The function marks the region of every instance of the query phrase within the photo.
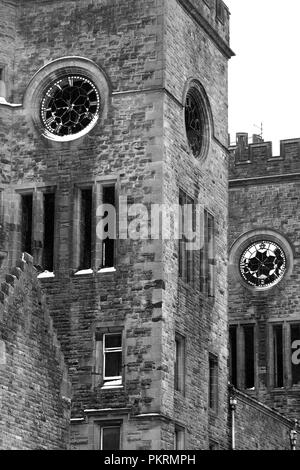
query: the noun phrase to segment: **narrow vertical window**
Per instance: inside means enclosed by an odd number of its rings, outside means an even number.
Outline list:
[[[44,193],[44,232],[43,255],[43,268],[48,271],[53,272],[54,245],[55,223],[55,193]]]
[[[180,217],[180,225],[179,248],[179,276],[185,282],[191,285],[194,281],[194,251],[188,246],[194,242],[193,238],[196,228],[196,215],[195,204],[192,198],[191,198],[181,190],[179,195]]]
[[[300,324],[293,324],[295,325],[291,325],[291,349],[292,367],[291,365],[292,373],[292,385],[300,385]]]
[[[216,3],[216,18],[222,23],[224,23],[225,19],[225,9],[224,4],[222,0],[217,0]]]
[[[115,263],[115,239],[109,236],[103,240],[102,251],[102,268],[110,268],[114,267]],[[111,205],[114,209],[116,205],[115,196],[115,185],[110,186],[103,186],[103,205]],[[108,227],[108,223],[104,229],[105,234],[108,230],[108,229],[114,233],[116,232],[116,227]],[[113,222],[116,224],[116,221]]]
[[[175,372],[175,390],[179,392],[184,393],[185,379],[184,381],[185,373],[184,367],[185,357],[185,341],[184,337],[178,334],[176,334],[175,339],[175,362],[174,366]]]
[[[214,296],[214,276],[215,256],[215,237],[214,218],[209,212],[205,210],[204,213],[204,236],[203,245],[200,251],[200,291],[210,297]]]
[[[211,214],[207,213],[207,253],[208,257],[207,266],[208,271],[207,274],[207,292],[209,297],[214,297],[214,277],[215,255],[215,250],[214,227],[214,218]]]
[[[33,197],[32,193],[27,195],[21,195],[21,213],[22,211],[21,218],[21,248],[22,252],[26,252],[32,255],[32,227],[33,205]]]
[[[101,425],[100,436],[100,450],[119,450],[120,448],[120,429],[121,431],[120,425],[103,425],[102,427]]]
[[[254,325],[243,326],[244,334],[244,356],[245,360],[244,367],[244,371],[245,377],[244,375],[245,385],[244,383],[246,389],[255,389],[255,360],[254,337]]]
[[[112,385],[121,385],[122,381],[122,334],[105,334],[103,338],[103,369],[104,379],[105,385],[108,385],[108,381]]]
[[[90,188],[88,189],[82,189],[81,192],[80,220],[79,232],[80,234],[80,264],[79,269],[83,270],[86,269],[90,269],[92,265],[92,189]]]
[[[176,425],[175,427],[174,442],[174,450],[185,450],[185,433],[184,429]]]
[[[235,387],[237,387],[237,327],[235,326],[231,326],[229,330],[229,334],[230,356],[230,380],[231,384]]]
[[[209,406],[210,410],[216,413],[218,410],[218,359],[215,355],[211,354],[209,356]]]
[[[284,386],[283,375],[283,329],[282,325],[277,325],[273,327],[273,345],[274,361],[273,365],[274,371],[273,383],[275,388],[281,388]]]
[[[5,98],[6,96],[6,92],[5,79],[4,75],[5,75],[4,71],[4,67],[1,67],[0,65],[0,97]]]

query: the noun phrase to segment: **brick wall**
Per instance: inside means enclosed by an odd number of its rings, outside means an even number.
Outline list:
[[[20,261],[17,266],[1,285],[0,298],[0,382],[1,426],[0,449],[5,450],[67,449],[69,445],[69,425],[71,401],[70,396],[70,386],[63,355],[54,330],[53,325],[46,306],[44,297],[38,284],[36,271],[33,267],[31,258],[26,255],[26,261]]]

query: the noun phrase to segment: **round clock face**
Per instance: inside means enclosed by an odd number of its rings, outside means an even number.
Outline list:
[[[249,246],[242,255],[240,261],[240,271],[244,280],[250,285],[261,289],[271,287],[278,283],[284,276],[286,269],[286,257],[282,249],[275,242],[269,241],[257,241],[257,242]]]
[[[91,129],[98,119],[100,107],[100,96],[98,90],[92,82],[84,77],[69,75],[55,82],[48,88],[42,101],[41,110],[41,117],[44,125],[48,132],[54,136],[61,137],[68,137],[76,136],[84,131]]]

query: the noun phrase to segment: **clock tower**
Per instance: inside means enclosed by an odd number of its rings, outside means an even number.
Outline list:
[[[0,54],[1,90],[0,113],[2,138],[1,159],[1,251],[6,254],[1,269],[12,267],[23,252],[31,254],[66,360],[72,384],[71,444],[73,449],[135,450],[227,448],[227,383],[227,129],[227,64],[232,52],[229,46],[229,12],[222,0],[33,0],[0,0],[2,30]]]

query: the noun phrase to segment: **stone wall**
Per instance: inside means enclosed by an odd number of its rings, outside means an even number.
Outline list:
[[[199,13],[204,13],[215,35],[176,0],[117,0],[37,1],[23,0],[17,10],[16,20],[15,61],[7,67],[14,80],[12,102],[24,106],[12,110],[13,122],[5,136],[6,175],[3,179],[4,229],[9,255],[8,265],[13,265],[20,253],[20,193],[32,190],[38,207],[42,191],[51,187],[55,192],[56,216],[54,277],[41,280],[72,379],[74,394],[72,413],[73,433],[72,447],[78,449],[93,448],[93,431],[97,419],[117,417],[123,421],[123,449],[173,447],[175,423],[186,428],[187,448],[208,448],[208,430],[223,447],[226,441],[227,354],[226,317],[226,257],[227,195],[227,59],[230,54],[227,41],[228,16],[224,25],[215,19],[215,2],[193,2]],[[179,187],[190,192],[216,217],[216,295],[213,302],[201,297],[197,286],[191,291],[178,281],[177,248],[173,242],[163,243],[159,240],[121,240],[117,241],[116,272],[99,272],[96,264],[90,274],[76,275],[75,251],[78,241],[74,235],[76,191],[81,184],[91,184],[95,193],[100,183],[115,181],[117,196],[126,199],[128,204],[141,203],[145,204],[178,202]],[[105,113],[90,133],[75,141],[60,143],[45,139],[33,119],[35,105],[28,98],[28,91],[39,78],[47,74],[49,63],[66,56],[84,57],[98,68],[106,85]],[[183,111],[186,89],[191,78],[199,80],[207,93],[212,112],[210,149],[206,161],[198,161],[190,154],[185,136]],[[123,331],[124,342],[123,388],[104,390],[99,382],[96,354],[98,334],[118,328]],[[186,336],[188,346],[186,370],[186,397],[174,393],[175,330]],[[219,355],[219,415],[208,417],[208,355],[210,351]],[[33,239],[40,241],[41,214],[37,213]],[[5,120],[6,107],[0,105],[0,119]]]
[[[287,273],[281,282],[271,289],[259,292],[244,285],[238,272],[238,260],[231,257],[229,283],[229,315],[231,324],[242,324],[249,323],[255,325],[256,331],[255,362],[256,390],[249,393],[266,404],[291,417],[299,417],[300,409],[300,394],[299,386],[291,386],[291,364],[289,338],[289,328],[292,323],[300,323],[300,301],[298,287],[300,279],[299,222],[300,205],[299,190],[300,185],[299,162],[300,150],[299,139],[282,140],[280,156],[272,156],[272,143],[264,142],[249,145],[247,139],[238,146],[231,149],[229,195],[229,245],[231,255],[239,243],[260,233],[267,233],[277,237],[287,254]],[[272,352],[271,327],[276,324],[283,325],[285,338],[284,343],[284,387],[275,389],[272,383]]]
[[[243,393],[236,391],[235,394],[237,401],[237,405],[235,415],[235,436],[236,450],[291,450],[290,435],[290,431],[294,429],[294,423],[283,416],[254,399]],[[298,438],[297,450],[300,450],[300,444]],[[229,424],[231,428],[232,421],[230,417]]]
[[[70,385],[63,355],[54,330],[37,278],[37,273],[33,266],[31,257],[26,255],[24,261],[20,261],[17,266],[1,285],[0,300],[0,390],[1,427],[0,448],[4,450],[56,450],[69,448],[69,425],[71,406]]]

